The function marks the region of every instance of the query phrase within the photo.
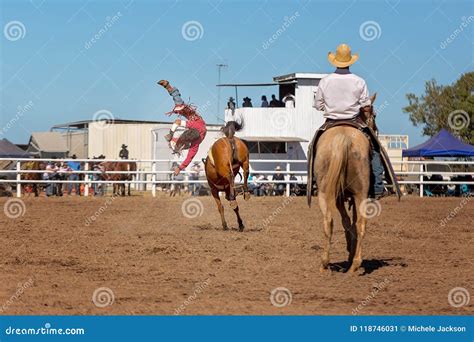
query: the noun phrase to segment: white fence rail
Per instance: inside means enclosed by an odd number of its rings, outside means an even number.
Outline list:
[[[150,184],[152,196],[156,197],[156,184],[207,184],[206,180],[190,179],[189,175],[195,172],[187,170],[181,172],[185,175],[184,180],[158,180],[156,175],[172,175],[173,171],[157,170],[157,163],[173,163],[177,160],[155,160],[151,159],[143,160],[103,159],[40,159],[18,158],[0,158],[0,162],[14,164],[14,168],[6,169],[0,169],[0,174],[7,179],[0,179],[0,183],[16,184],[16,196],[21,198],[21,184],[27,183],[48,184],[84,184],[84,195],[88,196],[90,192],[90,187],[94,184],[132,184],[136,187],[141,184]],[[428,170],[428,166],[433,165],[474,167],[474,161],[392,161],[395,167],[397,176],[401,177],[399,184],[418,185],[420,197],[424,195],[424,186],[432,184],[457,185],[463,184],[474,185],[474,181],[460,181],[444,180],[429,181],[422,178],[434,174],[445,177],[468,176],[474,177],[474,172],[456,171],[451,172]],[[302,165],[306,168],[307,160],[250,160],[250,174],[274,175],[276,170],[252,170],[252,164],[259,163],[277,164],[281,166],[280,173],[284,175],[285,179],[280,181],[266,180],[252,181],[259,184],[284,184],[286,196],[290,196],[291,184],[306,184],[306,171],[292,169],[292,165]],[[75,171],[59,171],[55,173],[67,176],[72,174],[85,176],[83,180],[73,180],[67,179],[55,180],[45,179],[32,181],[22,179],[22,174],[48,173],[44,170],[27,170],[22,168],[23,164],[31,161],[52,162],[56,163],[67,162],[79,162],[82,166],[81,170]],[[104,172],[91,170],[90,166],[101,162],[136,162],[139,166],[136,171],[106,171],[105,174],[131,174],[135,176],[133,180],[122,180],[118,181],[98,180],[92,178],[95,173],[103,176]],[[290,180],[290,175],[299,176],[299,180]],[[204,176],[203,170],[199,176]],[[242,184],[242,179],[237,183]]]

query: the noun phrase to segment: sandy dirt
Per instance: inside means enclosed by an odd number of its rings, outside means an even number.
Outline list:
[[[210,197],[199,197],[190,201],[188,196],[170,198],[162,195],[157,198],[134,196],[127,198],[23,198],[24,206],[23,216],[13,219],[2,212],[0,218],[0,314],[150,314],[169,315],[176,314],[324,314],[473,314],[474,298],[467,305],[457,308],[448,303],[448,293],[455,287],[465,288],[473,298],[474,271],[473,224],[474,200],[461,202],[461,198],[426,198],[408,197],[399,202],[394,198],[382,199],[380,215],[369,221],[363,252],[363,268],[356,276],[342,272],[347,256],[342,226],[338,217],[335,225],[331,263],[332,271],[325,275],[318,271],[323,240],[321,217],[317,201],[310,210],[304,198],[254,197],[246,203],[239,197],[240,209],[246,228],[243,233],[238,232],[234,214],[226,202],[226,215],[231,231],[222,231],[214,200]],[[0,198],[0,205],[6,209],[7,198]]]

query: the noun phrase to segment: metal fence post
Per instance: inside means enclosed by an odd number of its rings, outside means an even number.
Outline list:
[[[84,195],[86,198],[89,194],[89,178],[88,180],[89,175],[90,174],[86,173],[84,175],[84,182],[85,180],[84,187]],[[86,162],[84,168],[85,171],[88,171],[89,169],[89,162]]]
[[[21,171],[20,173],[21,167],[21,162],[19,161],[17,161],[16,166],[16,176],[17,184],[16,195],[19,199],[21,196],[21,181],[20,183],[21,177]]]
[[[155,186],[156,178],[156,162],[152,162],[152,186],[151,184],[152,192],[152,196],[155,197],[156,197],[156,184]]]
[[[423,178],[423,164],[420,164],[419,170],[420,174],[419,180],[420,182],[420,188],[419,186],[420,192],[420,197],[424,197],[424,193]]]
[[[287,181],[290,181],[290,164],[288,161],[286,164],[286,170],[287,172],[285,177]],[[290,183],[287,183],[286,186],[286,196],[289,197],[290,195]]]

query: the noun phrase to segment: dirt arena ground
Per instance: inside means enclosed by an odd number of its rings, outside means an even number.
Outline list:
[[[0,314],[150,314],[169,315],[176,314],[277,314],[363,314],[473,314],[474,301],[457,309],[448,303],[448,293],[455,287],[463,287],[473,296],[474,272],[473,223],[474,201],[457,198],[428,198],[406,197],[399,204],[395,198],[382,199],[380,215],[369,221],[363,252],[363,269],[358,275],[350,275],[341,271],[347,256],[340,219],[336,221],[331,259],[333,271],[326,274],[319,273],[322,240],[321,216],[317,204],[309,210],[303,197],[287,199],[280,197],[252,198],[247,202],[240,200],[241,211],[246,227],[243,233],[237,232],[234,214],[226,203],[226,217],[232,230],[223,232],[213,198],[199,197],[199,202],[186,202],[186,215],[199,215],[192,220],[183,214],[183,203],[191,197],[170,198],[163,196],[156,198],[134,196],[130,198],[24,198],[24,215],[15,219],[0,214]],[[279,288],[287,288],[271,298],[271,293]],[[1,197],[0,206],[5,207],[7,199]],[[92,300],[95,290],[98,307]]]

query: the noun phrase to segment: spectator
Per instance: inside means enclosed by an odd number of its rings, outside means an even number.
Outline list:
[[[74,186],[75,192],[76,195],[80,196],[80,187],[79,183],[68,183],[68,195],[71,195],[73,186]],[[81,170],[81,166],[80,162],[74,161],[70,161],[67,163],[70,170],[71,171],[79,171]],[[75,173],[71,173],[69,176],[69,180],[72,181],[79,181],[79,174]],[[74,153],[72,157],[73,160],[77,159],[76,155]]]
[[[295,183],[291,183],[290,186],[290,193],[293,195],[298,195],[301,191],[299,187],[299,184]],[[293,174],[290,174],[290,176],[289,180],[292,181],[297,181],[297,177]]]
[[[192,171],[189,177],[190,181],[198,181],[201,170],[201,168],[200,163],[196,161],[192,167],[191,170]],[[190,191],[193,197],[194,196],[198,196],[201,187],[200,184],[196,183],[191,183],[190,186]]]
[[[283,195],[285,188],[285,184],[281,183],[274,183],[273,186],[275,195],[279,196]],[[273,181],[284,181],[285,179],[283,173],[281,173],[281,167],[279,166],[278,165],[275,169],[275,173],[272,178]]]
[[[272,100],[270,102],[270,107],[282,107],[282,103],[278,100],[274,94],[271,95]]]
[[[128,146],[124,144],[122,144],[121,149],[121,151],[119,153],[119,158],[124,159],[129,159],[129,152],[127,148]]]
[[[261,98],[262,104],[261,102],[261,106],[262,108],[269,107],[269,102],[268,104],[267,98],[264,94]]]
[[[251,99],[249,97],[245,97],[243,100],[242,108],[243,107],[253,107],[252,102],[251,104]]]
[[[55,175],[55,163],[51,161],[47,163],[47,165],[43,174],[43,180],[53,180]],[[47,183],[46,188],[46,196],[48,197],[53,195],[54,193],[54,184],[52,183]]]
[[[261,175],[256,174],[256,175],[252,177],[252,182],[250,186],[255,197],[256,196],[263,196],[266,194],[267,190],[267,184],[263,183],[258,183],[266,180],[268,179],[264,176],[266,175],[259,174]]]
[[[282,99],[282,100],[285,105],[286,108],[295,108],[295,96],[289,93]]]
[[[59,173],[57,178],[61,180],[65,180],[68,179],[68,174],[70,170],[71,170],[66,162],[61,162],[59,169]],[[66,187],[67,188],[65,183],[62,183],[58,184],[58,192],[59,190],[61,197],[64,191],[65,192],[67,191]]]
[[[233,97],[229,97],[229,99],[227,103],[227,109],[229,109],[233,112],[235,110],[236,104],[235,106],[235,101]]]
[[[182,173],[180,173],[177,175],[174,174],[174,172],[175,168],[178,167],[178,163],[177,162],[173,162],[173,164],[171,170],[173,173],[171,173],[171,180],[180,182],[184,180],[184,177]],[[181,193],[182,183],[172,183],[171,186],[170,196],[174,197],[177,193],[180,197]]]
[[[99,162],[94,162],[92,167],[92,171],[99,172],[101,173],[94,173],[92,175],[92,179],[95,181],[99,181],[103,180],[102,175],[101,176],[102,171]],[[94,196],[103,196],[104,193],[103,190],[104,189],[103,184],[99,183],[92,183],[93,190],[94,192]],[[92,159],[100,159],[95,157]]]

